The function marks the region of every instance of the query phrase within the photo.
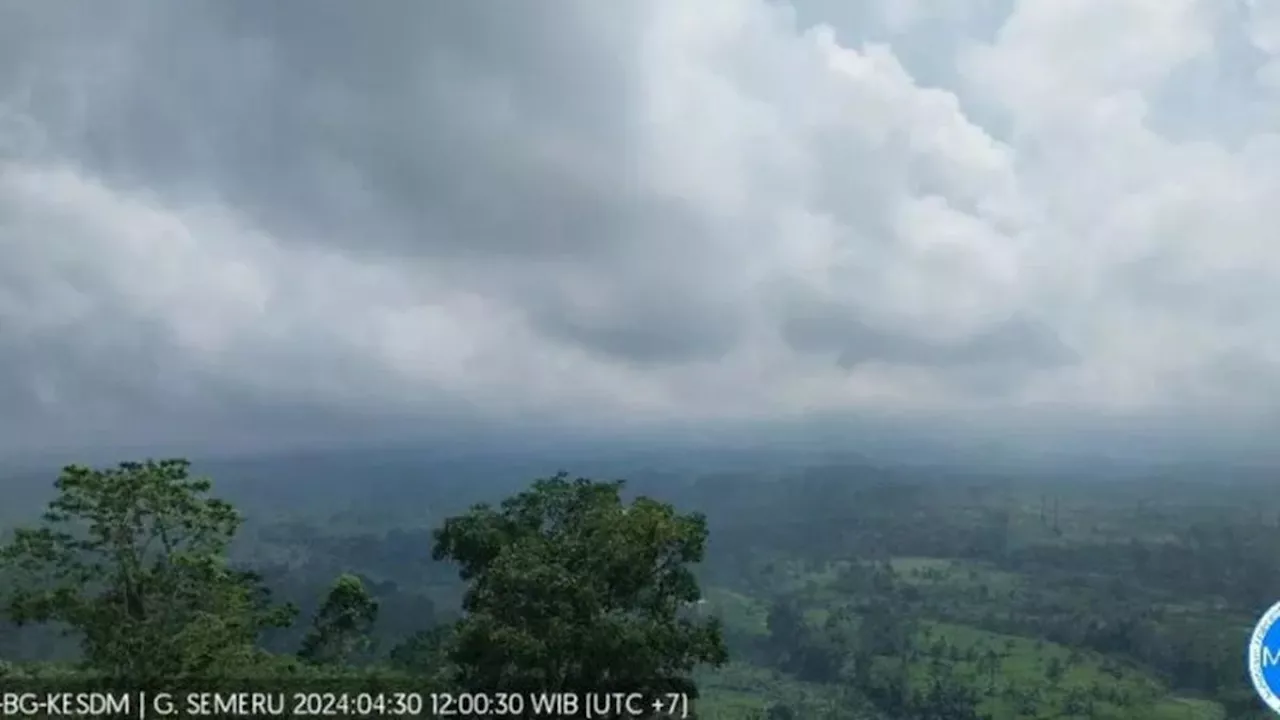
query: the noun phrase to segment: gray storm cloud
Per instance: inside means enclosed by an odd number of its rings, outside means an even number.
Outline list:
[[[1274,7],[1257,1],[1238,14],[1208,0],[947,4],[876,0],[857,14],[820,0],[699,2],[492,1],[464,3],[235,2],[7,3],[0,14],[0,449],[235,434],[307,436],[307,427],[450,418],[628,427],[837,414],[1052,412],[1220,417],[1274,409],[1256,390],[1280,380],[1280,251],[1269,228],[1280,180]]]

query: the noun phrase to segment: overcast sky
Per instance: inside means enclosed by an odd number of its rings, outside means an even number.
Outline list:
[[[826,416],[953,418],[1194,419],[1214,428],[1274,415],[1280,397],[1280,0],[708,0],[25,2],[0,3],[0,452],[91,444],[323,438],[464,419],[618,430]]]

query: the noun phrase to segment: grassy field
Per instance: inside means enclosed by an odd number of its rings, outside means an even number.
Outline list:
[[[1185,718],[1189,720],[1221,720],[1225,715],[1216,704],[1171,696],[1160,681],[1144,670],[1094,653],[1081,652],[1038,639],[998,634],[967,626],[947,623],[929,623],[921,628],[918,640],[924,647],[942,640],[961,657],[955,664],[956,672],[981,690],[986,698],[979,708],[996,720],[1089,717],[1122,720],[1163,720],[1167,718]],[[1085,702],[1090,689],[1103,686],[1115,698],[1109,702]],[[999,654],[998,665],[985,670],[978,660],[965,660],[970,654],[979,659],[989,650]],[[1022,698],[1036,697],[1039,707],[1037,714],[1029,714],[1023,707]],[[922,684],[927,680],[926,663],[916,663],[917,681]]]
[[[967,590],[986,585],[996,595],[1007,595],[1015,591],[1025,583],[1025,578],[1015,574],[998,570],[983,562],[933,558],[903,557],[892,559],[890,563],[899,577],[907,582],[921,586],[943,586],[951,590]]]
[[[839,705],[843,702],[838,693],[831,686],[795,681],[778,672],[742,663],[732,663],[717,670],[702,673],[697,679],[702,696],[697,705],[699,717],[704,720],[745,720],[762,716],[771,704],[784,704],[802,713],[801,717],[820,717],[824,709]],[[764,700],[771,697],[772,702]]]
[[[982,698],[978,709],[995,720],[1068,720],[1225,720],[1225,713],[1217,703],[1174,695],[1156,675],[1125,660],[1073,649],[1037,638],[995,633],[967,624],[938,618],[918,623],[914,645],[921,650],[910,662],[909,677],[918,690],[928,685],[931,665],[944,660],[956,677],[974,689]],[[742,664],[734,664],[701,677],[704,699],[699,707],[707,718],[744,718],[767,709],[765,698],[788,698],[788,705],[820,714],[822,706],[843,701],[835,686],[796,682],[777,672]],[[942,598],[962,616],[966,610],[984,611],[1019,592],[1029,580],[979,562],[919,557],[896,557],[889,563],[897,577],[927,596]],[[820,629],[832,612],[849,601],[836,582],[846,564],[836,563],[818,568],[785,565],[775,569],[780,588],[799,599],[806,623]],[[727,630],[744,636],[762,638],[768,635],[766,600],[722,588],[709,588],[706,595],[708,609],[723,618]],[[889,672],[889,658],[877,670]]]
[[[751,636],[763,636],[767,634],[767,621],[768,609],[762,602],[743,594],[722,588],[709,588],[704,594],[709,610],[723,619],[726,627]]]

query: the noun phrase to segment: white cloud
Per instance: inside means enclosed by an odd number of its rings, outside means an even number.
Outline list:
[[[0,72],[0,388],[9,443],[76,443],[107,427],[122,439],[158,432],[145,415],[162,405],[167,426],[235,415],[235,402],[290,404],[338,415],[536,417],[593,427],[791,417],[820,412],[1017,412],[1048,405],[1066,413],[1165,412],[1219,417],[1275,408],[1261,388],[1280,381],[1280,254],[1268,222],[1280,187],[1280,139],[1255,126],[1237,143],[1205,125],[1194,138],[1163,134],[1156,99],[1196,63],[1213,63],[1235,33],[1274,56],[1276,4],[1253,1],[1250,15],[1229,18],[1209,0],[1016,2],[998,27],[974,30],[975,14],[958,6],[883,1],[873,43],[841,41],[862,28],[800,24],[822,8],[743,0],[694,7],[676,0],[605,5],[565,0],[524,19],[482,4],[282,23],[275,9],[205,5],[182,15],[143,1],[93,30],[52,13],[6,9],[13,70]],[[925,27],[953,27],[959,38],[955,86],[927,87],[912,74]],[[1248,103],[1268,102],[1262,62]],[[238,47],[240,61],[210,64]]]

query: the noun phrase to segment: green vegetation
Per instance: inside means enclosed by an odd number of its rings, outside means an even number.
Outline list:
[[[724,618],[734,665],[702,676],[704,717],[740,717],[750,701],[771,717],[868,718],[1114,718],[1118,720],[1266,718],[1247,683],[1242,655],[1252,618],[1280,595],[1280,570],[1271,533],[1278,527],[1263,488],[1240,485],[1169,485],[1154,493],[1151,481],[1106,486],[1082,480],[1039,482],[1014,478],[903,477],[872,468],[829,468],[782,482],[742,482],[737,491],[738,511],[730,518],[711,517],[714,536],[707,574],[712,610]],[[748,666],[768,673],[749,676]]]
[[[1252,619],[1280,596],[1279,514],[1266,483],[1237,478],[1185,483],[1180,476],[1154,478],[1032,478],[839,466],[769,478],[747,474],[699,478],[648,475],[627,485],[557,475],[526,485],[421,483],[384,502],[395,509],[380,521],[373,500],[355,520],[348,503],[284,518],[255,501],[226,503],[176,459],[99,469],[68,467],[58,479],[43,524],[13,528],[2,549],[9,624],[0,625],[0,677],[82,677],[169,682],[277,678],[353,681],[486,691],[690,691],[703,719],[935,720],[1234,720],[1266,717],[1246,681],[1242,655]]]
[[[20,528],[1,555],[13,571],[7,609],[16,624],[61,622],[79,637],[86,666],[103,673],[145,681],[159,678],[219,675],[231,667],[254,671],[261,659],[254,644],[263,627],[289,622],[291,609],[270,607],[254,576],[229,568],[224,553],[240,522],[231,505],[205,496],[211,483],[188,478],[185,461],[125,463],[118,468],[101,471],[72,466],[57,481],[58,496],[50,504],[39,529]]]
[[[458,669],[458,683],[474,692],[558,692],[697,693],[688,676],[698,664],[722,664],[726,658],[718,622],[714,618],[696,621],[681,617],[681,611],[700,598],[700,589],[689,565],[702,559],[707,532],[703,516],[677,514],[672,507],[643,497],[626,506],[621,499],[622,483],[596,483],[559,474],[504,502],[498,512],[482,504],[463,516],[448,519],[436,535],[435,558],[455,561],[470,584],[463,601],[464,617],[455,625],[451,656]]]
[[[557,475],[504,502],[499,511],[482,504],[448,521],[435,533],[434,557],[456,561],[466,588],[460,620],[423,627],[383,659],[373,654],[371,633],[380,608],[359,577],[345,572],[335,580],[294,657],[264,652],[260,638],[267,627],[290,625],[295,608],[273,605],[257,574],[231,568],[226,552],[241,522],[233,506],[210,496],[211,482],[189,477],[187,461],[127,463],[106,471],[74,466],[64,469],[41,527],[17,529],[0,556],[5,560],[8,616],[16,624],[62,622],[80,642],[80,659],[65,666],[4,666],[5,677],[84,676],[130,684],[245,681],[260,686],[267,678],[405,681],[409,677],[430,678],[438,689],[499,692],[590,691],[697,694],[689,676],[697,664],[723,664],[725,651],[717,620],[688,618],[682,614],[701,594],[689,564],[701,560],[707,533],[702,516],[677,514],[671,506],[644,498],[623,504],[620,483],[600,483]]]

